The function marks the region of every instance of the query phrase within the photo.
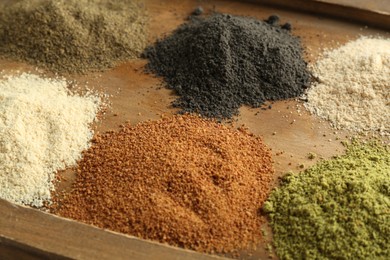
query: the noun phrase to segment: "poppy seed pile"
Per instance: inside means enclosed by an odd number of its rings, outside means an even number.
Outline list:
[[[299,39],[290,33],[291,25],[278,26],[278,16],[272,16],[265,22],[252,18],[235,16],[227,14],[215,14],[207,18],[194,18],[189,22],[181,26],[165,39],[160,40],[145,50],[143,56],[149,59],[147,70],[163,77],[167,83],[167,87],[174,90],[180,97],[174,102],[172,106],[181,108],[183,112],[195,112],[207,117],[223,118],[230,118],[238,113],[239,106],[246,105],[259,108],[265,101],[283,100],[301,95],[310,83],[311,76],[302,57],[302,49]]]

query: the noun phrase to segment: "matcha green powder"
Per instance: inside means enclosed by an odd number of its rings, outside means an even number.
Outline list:
[[[373,142],[366,144],[355,142],[347,146],[346,154],[327,161],[323,161],[311,168],[299,174],[289,174],[282,179],[281,186],[272,192],[269,199],[264,205],[264,212],[268,213],[274,234],[274,243],[278,256],[282,259],[390,259],[390,152],[388,147],[384,147]]]

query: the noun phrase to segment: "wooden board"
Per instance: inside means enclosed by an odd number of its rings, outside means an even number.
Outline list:
[[[352,0],[354,1],[348,0],[316,0],[322,2],[350,7],[363,10],[385,14],[389,15],[390,13],[390,2],[387,0],[376,0],[372,1],[362,0]]]
[[[0,259],[25,258],[25,259],[66,257],[83,259],[100,258],[155,259],[159,258],[180,259],[207,259],[209,256],[106,231],[50,215],[36,210],[18,206],[0,200]],[[290,21],[293,25],[293,34],[300,36],[307,53],[307,60],[312,63],[324,48],[334,47],[356,38],[360,35],[370,35],[374,34],[385,35],[386,31],[370,28],[366,29],[362,25],[327,17],[315,16],[306,13],[296,12],[280,7],[281,0],[275,8],[269,4],[263,6],[260,1],[247,2],[215,0],[200,1],[192,0],[146,0],[146,6],[150,14],[150,43],[169,33],[186,20],[191,11],[197,6],[201,4],[207,12],[216,11],[265,19],[272,14],[278,14],[283,21]],[[327,158],[342,153],[343,148],[339,141],[346,139],[351,133],[333,130],[329,124],[312,116],[303,109],[301,102],[291,100],[275,102],[269,110],[255,109],[244,107],[240,110],[241,115],[237,119],[236,126],[244,124],[254,133],[263,136],[266,144],[273,149],[275,165],[275,184],[278,177],[291,170],[299,171],[302,164],[305,168],[314,164],[318,158]],[[112,108],[94,128],[101,132],[117,128],[126,121],[134,123],[150,119],[157,119],[163,114],[173,114],[177,111],[170,107],[170,102],[176,98],[171,91],[160,87],[162,83],[159,79],[143,73],[144,60],[135,60],[124,63],[113,69],[102,73],[93,73],[82,76],[67,75],[67,79],[74,79],[111,95]],[[26,64],[7,60],[0,60],[0,69],[7,73],[12,73],[16,70],[25,71],[35,71],[35,68]],[[268,257],[266,240],[259,245],[259,249],[250,256],[243,252],[241,256],[255,259]],[[68,181],[61,182],[60,189],[69,190],[74,179],[73,171],[65,171],[63,174]],[[318,154],[317,159],[311,161],[307,157],[308,153]],[[292,2],[286,0],[284,4]]]
[[[336,18],[342,19],[346,21],[354,22],[363,25],[379,27],[385,29],[390,29],[390,2],[387,0],[373,0],[369,1],[361,0],[288,0],[290,1],[282,0],[252,0],[253,2],[260,3],[272,6],[277,6],[280,8],[288,8],[295,11],[321,15]]]
[[[0,221],[0,259],[69,259],[173,259],[182,259],[186,260],[197,259],[218,259],[218,257],[211,256],[181,249],[174,249],[175,254],[172,254],[172,247],[152,242],[147,242],[134,237],[119,235],[113,232],[106,231],[83,224],[53,216],[36,210],[20,206],[16,206],[6,202],[1,202],[0,207],[1,216]]]

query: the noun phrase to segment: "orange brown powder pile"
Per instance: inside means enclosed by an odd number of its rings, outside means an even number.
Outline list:
[[[243,129],[237,130],[213,121],[189,115],[184,115],[141,123],[135,126],[126,125],[118,132],[109,132],[96,137],[92,146],[85,154],[77,169],[77,179],[71,192],[63,197],[59,195],[52,208],[53,213],[100,227],[202,252],[234,252],[239,249],[248,249],[259,241],[262,221],[259,211],[269,192],[269,185],[272,180],[273,169],[270,150],[264,145],[261,139]]]

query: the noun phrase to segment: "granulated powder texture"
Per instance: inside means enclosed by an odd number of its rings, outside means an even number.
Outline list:
[[[264,211],[269,214],[274,235],[274,241],[277,253],[281,259],[390,259],[390,149],[374,142],[366,144],[355,142],[348,145],[346,154],[327,161],[322,161],[317,165],[299,174],[289,174],[282,179],[281,187],[273,191],[264,206]]]
[[[146,21],[144,8],[139,0],[60,0],[56,1],[48,0],[22,0],[18,1],[11,1],[0,8],[0,55],[28,62],[32,64],[44,67],[55,72],[81,73],[91,70],[102,70],[114,66],[116,62],[137,57],[145,47],[146,43],[145,28]]]
[[[52,209],[53,213],[100,227],[203,252],[230,252],[243,248],[248,248],[260,239],[260,227],[262,220],[259,214],[259,210],[268,193],[273,171],[270,151],[266,148],[261,139],[242,129],[238,130],[211,121],[188,115],[183,115],[139,124],[135,126],[126,125],[118,132],[110,132],[97,136],[92,147],[85,153],[77,169],[77,177],[73,191],[57,202]]]
[[[238,108],[242,105],[258,107],[267,100],[278,100],[291,98],[301,95],[311,79],[305,62],[302,57],[302,50],[299,39],[291,35],[287,29],[251,18],[234,16],[226,14],[216,14],[208,18],[193,18],[192,21],[181,26],[171,35],[164,39],[157,41],[154,46],[148,47],[143,54],[150,60],[146,69],[164,78],[167,83],[167,87],[173,89],[180,97],[172,105],[181,108],[183,112],[195,112],[207,117],[229,118],[238,113]]]
[[[75,164],[81,157],[81,152],[89,147],[89,142],[93,135],[89,125],[94,119],[98,111],[100,98],[92,95],[83,96],[73,95],[67,90],[67,81],[60,79],[47,79],[34,75],[25,73],[21,75],[4,77],[0,82],[0,198],[16,203],[41,207],[45,201],[50,201],[51,196],[50,192],[54,189],[53,182],[56,171]]]
[[[372,38],[362,37],[357,40],[348,43],[340,48],[326,52],[322,58],[313,67],[314,74],[319,78],[319,82],[307,91],[307,97],[308,101],[305,105],[308,110],[317,115],[330,121],[335,128],[343,128],[356,131],[377,131],[383,135],[390,134],[390,39]]]

